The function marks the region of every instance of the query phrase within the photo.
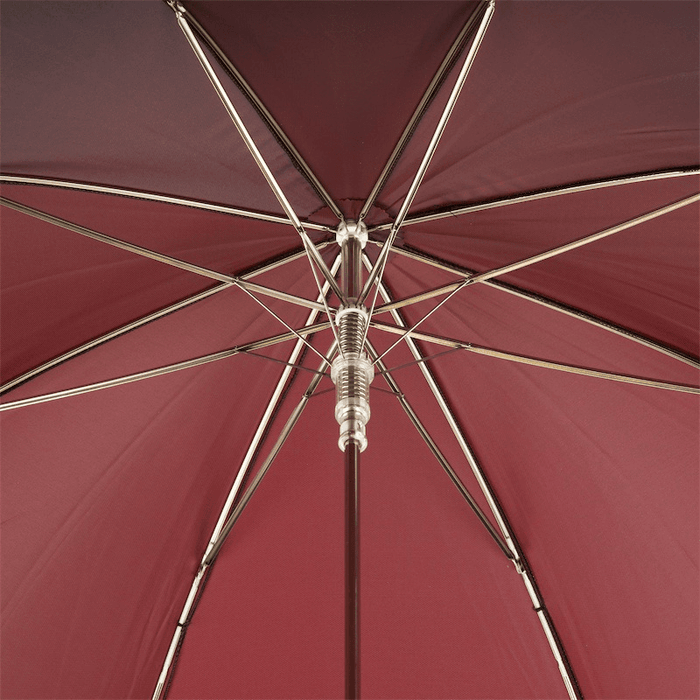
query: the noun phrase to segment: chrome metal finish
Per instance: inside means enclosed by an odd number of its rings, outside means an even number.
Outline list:
[[[342,221],[343,214],[296,148],[269,111],[234,65],[204,28],[186,9],[182,8],[182,12],[195,30],[225,67],[239,87],[261,116],[305,178],[337,218]]]
[[[300,235],[311,260],[315,263],[338,297],[343,299],[337,284],[294,211],[245,126],[193,32],[183,13],[184,8],[180,6],[175,8],[178,23],[234,124],[248,149],[286,214]]]
[[[126,384],[191,368],[244,353],[250,350],[255,350],[295,339],[296,335],[307,335],[329,328],[330,323],[324,322],[305,327],[293,332],[273,336],[243,345],[156,368],[116,378],[59,391],[18,400],[0,403],[0,411],[10,410],[96,391]]]
[[[487,6],[476,34],[442,114],[425,154],[402,205],[392,226],[387,240],[358,300],[359,305],[363,303],[367,297],[373,284],[377,279],[381,280],[390,250],[406,215],[410,207],[435,152],[453,109],[472,66],[476,55],[494,12],[495,4],[494,0],[490,0]]]
[[[362,288],[362,268],[361,259],[362,251],[366,246],[368,238],[366,226],[361,222],[348,221],[340,223],[336,232],[336,241],[341,248],[342,263],[341,268],[341,285],[348,305],[354,305]]]
[[[479,14],[478,8],[468,19],[453,43],[421,99],[382,171],[364,205],[358,217],[359,221],[363,221],[367,215],[378,194],[386,182],[389,174],[397,163],[400,156],[411,137],[416,127],[435,96],[462,49],[469,33],[472,29]]]
[[[700,388],[692,385],[642,378],[630,375],[602,371],[584,367],[549,361],[487,347],[412,330],[408,331],[398,327],[373,321],[372,326],[384,331],[400,335],[404,338],[411,338],[444,346],[461,349],[466,351],[524,364],[576,374],[643,386],[686,393],[700,394]]]
[[[636,183],[696,175],[700,175],[700,169],[693,168],[685,170],[660,171],[632,176],[596,181],[546,190],[530,194],[514,196],[492,201],[460,206],[405,218],[404,226],[408,226],[462,215],[475,212],[564,195]],[[369,232],[374,232],[390,229],[392,224],[388,223],[372,227]]]
[[[415,359],[419,361],[419,366],[464,455],[497,523],[509,551],[517,572],[521,575],[557,665],[570,700],[583,700],[580,692],[571,667],[555,629],[554,625],[538,592],[527,558],[518,543],[488,481],[448,403],[434,376],[425,362],[422,354],[411,337],[407,337],[406,341]],[[399,325],[404,326],[404,322],[399,311],[393,309],[392,316]],[[382,295],[387,302],[391,302],[390,294],[382,288]],[[364,261],[367,268],[372,266],[366,255]]]
[[[554,300],[497,280],[487,280],[482,283],[494,289],[535,303],[549,309],[559,312],[620,336],[680,361],[693,367],[700,368],[700,362],[671,348],[662,345],[655,341],[635,333],[630,330],[593,316],[581,310],[568,307]],[[423,262],[434,267],[465,277],[473,277],[476,272],[438,260],[424,253],[394,247],[391,252]],[[409,303],[409,299],[405,299],[383,305],[375,309],[374,316]],[[420,301],[415,296],[410,299]],[[446,292],[452,291],[443,287]]]
[[[366,425],[370,418],[369,387],[374,375],[372,365],[363,349],[369,318],[367,310],[354,302],[362,287],[362,249],[367,242],[366,229],[363,223],[347,222],[339,225],[336,239],[341,248],[341,263],[343,295],[347,302],[338,312],[336,319],[339,356],[332,362],[331,377],[336,387],[336,398],[335,417],[340,426],[339,448],[345,452],[349,445],[356,444],[362,452],[367,448]]]
[[[85,191],[102,194],[108,194],[131,198],[183,206],[236,216],[287,225],[293,224],[288,218],[271,214],[242,209],[220,204],[214,204],[197,200],[110,186],[73,182],[64,180],[0,174],[0,182],[6,182],[12,184],[35,185],[53,187],[64,189]],[[327,226],[304,221],[303,226],[307,229],[330,232],[334,229]]]

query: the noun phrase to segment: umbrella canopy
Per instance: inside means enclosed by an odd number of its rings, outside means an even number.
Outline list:
[[[2,698],[692,698],[698,696],[698,383],[699,17],[697,1],[297,2],[21,2],[2,0],[2,544]],[[357,324],[362,353],[350,357],[350,374],[373,365],[366,451],[355,432],[341,453],[331,366],[350,320]]]

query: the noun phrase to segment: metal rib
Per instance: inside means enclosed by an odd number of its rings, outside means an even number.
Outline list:
[[[273,336],[229,349],[196,357],[188,360],[112,379],[19,400],[0,403],[0,412],[60,399],[118,386],[194,367],[227,358],[251,350],[255,350],[295,339],[296,334],[306,335],[327,329],[329,325],[328,321],[303,328],[297,331]]]
[[[491,486],[465,437],[464,432],[454,416],[437,382],[412,338],[408,337],[404,340],[417,361],[426,381],[462,450],[495,519],[511,554],[517,571],[521,576],[533,606],[537,614],[566,689],[570,700],[581,700],[582,696],[574,673],[550,615],[540,594],[528,561],[513,532]],[[391,315],[399,325],[406,325],[399,311],[393,310]],[[383,298],[390,303],[391,298],[388,292],[382,287]],[[365,267],[371,268],[369,258],[364,256]]]
[[[361,221],[366,217],[378,194],[386,182],[388,176],[395,166],[406,145],[412,136],[417,125],[437,93],[444,80],[454,64],[463,47],[469,33],[475,25],[477,16],[481,13],[478,7],[468,19],[453,43],[427,88],[397,143],[366,201],[357,219]]]
[[[485,281],[497,276],[509,273],[533,264],[553,257],[625,230],[676,210],[700,200],[700,193],[684,199],[604,230],[550,250],[511,264],[489,271],[468,276],[461,281],[432,290],[402,301],[401,306],[444,294],[449,293],[448,297],[442,301],[415,324],[411,327],[411,332],[415,329],[460,289],[469,285]],[[398,342],[384,352],[384,355],[395,346]],[[393,308],[398,308],[397,303],[393,303]],[[381,306],[378,311],[383,311]]]
[[[700,169],[693,168],[685,170],[660,171],[656,172],[584,183],[539,191],[534,193],[509,197],[492,201],[460,206],[407,217],[404,222],[404,226],[428,222],[475,212],[564,195],[636,183],[696,175],[700,175]],[[368,228],[369,233],[391,229],[391,223],[387,223]]]
[[[668,356],[696,368],[700,368],[700,364],[697,360],[658,342],[615,324],[609,321],[598,318],[582,310],[567,306],[552,299],[498,280],[487,280],[482,283],[495,289],[537,304],[549,309],[559,312],[620,336]],[[439,260],[425,253],[403,248],[393,247],[392,252],[424,263],[439,269],[463,276],[471,277],[478,273],[459,266]],[[397,303],[392,302],[375,309],[375,315],[405,305],[401,302]]]
[[[218,204],[214,204],[197,200],[110,186],[75,182],[64,180],[0,174],[0,182],[5,182],[11,184],[34,185],[98,193],[183,206],[241,217],[260,220],[278,224],[291,225],[289,219],[281,216]],[[331,228],[327,226],[304,221],[303,224],[305,228],[319,231],[332,232]]]
[[[448,347],[461,349],[470,352],[494,357],[519,363],[566,372],[644,386],[687,393],[700,394],[700,387],[690,385],[643,378],[630,375],[602,371],[589,368],[544,360],[523,355],[499,350],[479,345],[421,332],[411,331],[372,320],[371,325],[376,328],[387,332],[400,335],[404,338],[411,338]]]
[[[392,226],[386,243],[358,299],[358,304],[362,304],[367,297],[374,282],[382,277],[391,247],[416,194],[434,154],[462,88],[473,64],[475,57],[493,14],[495,5],[494,0],[490,0],[487,5],[478,30],[466,57],[425,154],[402,205]]]
[[[251,103],[275,136],[299,170],[307,180],[311,186],[340,221],[344,220],[342,212],[326,190],[278,123],[251,87],[214,40],[193,15],[183,8],[183,12],[194,29],[226,69],[238,86],[241,91]]]
[[[310,257],[322,273],[339,299],[343,298],[339,288],[337,284],[304,228],[245,126],[193,32],[184,15],[182,6],[177,4],[175,12],[178,23],[224,106],[245,144],[282,207],[299,234]]]
[[[267,296],[292,303],[307,308],[321,310],[325,308],[323,304],[241,279],[237,277],[221,273],[133,244],[68,221],[0,196],[0,204],[43,221],[109,245],[161,263],[217,281],[230,283],[244,290],[254,291]]]

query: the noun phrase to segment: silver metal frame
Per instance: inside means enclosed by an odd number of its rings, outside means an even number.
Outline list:
[[[232,284],[247,292],[255,291],[260,294],[295,304],[307,308],[325,310],[326,306],[317,302],[251,282],[234,276],[221,273],[152,250],[90,229],[28,206],[21,204],[0,196],[0,204],[9,208],[73,232],[109,245],[164,264],[214,280]]]
[[[591,315],[581,310],[568,307],[554,300],[498,280],[487,280],[482,283],[492,288],[537,304],[610,332],[642,345],[696,368],[700,368],[700,362],[677,351],[627,329]],[[473,277],[477,272],[433,258],[427,254],[403,248],[394,247],[392,251],[398,254],[424,263],[445,271],[464,277]],[[375,310],[375,316],[381,312],[397,308],[393,303],[383,305]]]
[[[421,163],[395,220],[392,225],[388,238],[372,271],[358,299],[358,304],[363,304],[376,280],[381,280],[386,264],[390,250],[421,183],[438,145],[458,97],[466,80],[494,12],[495,6],[494,0],[489,0],[473,41],[461,68],[456,82],[451,92]],[[375,292],[374,301],[378,296]]]
[[[449,50],[427,88],[397,143],[366,201],[358,217],[358,221],[363,221],[367,215],[381,189],[385,184],[389,174],[398,161],[400,156],[411,137],[418,123],[431,103],[462,49],[469,33],[474,26],[479,13],[478,7],[467,20]],[[482,0],[482,5],[487,4],[488,0]]]
[[[287,366],[282,373],[241,464],[215,526],[182,610],[153,695],[152,700],[159,700],[165,687],[170,670],[184,627],[188,620],[201,583],[209,566],[207,562],[213,549],[217,546],[244,478],[252,464],[253,458],[283,396],[284,391],[292,372],[292,366]],[[306,404],[303,398],[304,405],[295,410],[285,426],[273,450],[275,457]],[[298,359],[304,345],[298,340],[289,358],[290,365],[294,364]],[[313,323],[317,317],[317,312],[312,310],[307,320],[308,328],[314,328]],[[316,375],[312,380],[309,387],[314,392],[322,376]],[[340,255],[338,255],[332,267],[333,274],[340,268]],[[322,290],[327,292],[327,287]]]
[[[462,215],[502,207],[564,195],[636,183],[696,175],[700,175],[700,169],[694,168],[685,170],[669,170],[611,179],[595,181],[545,190],[530,194],[513,196],[486,202],[465,205],[407,217],[404,222],[404,226],[408,226]],[[391,229],[392,224],[386,223],[367,228],[370,233]]]
[[[84,191],[100,194],[107,194],[130,198],[176,205],[257,220],[286,225],[294,225],[288,218],[267,213],[243,209],[221,204],[214,204],[198,200],[105,185],[81,183],[66,180],[4,174],[0,174],[0,183],[53,187],[61,189]],[[303,221],[304,228],[327,232],[334,232],[329,226]]]
[[[458,340],[411,330],[378,322],[372,320],[371,325],[377,329],[402,336],[400,340],[410,338],[449,347],[519,363],[576,374],[643,386],[686,393],[700,394],[700,387],[684,384],[644,378],[617,373],[603,371],[585,367],[555,362],[504,351]]]

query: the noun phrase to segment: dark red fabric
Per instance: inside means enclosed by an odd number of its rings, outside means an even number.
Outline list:
[[[185,600],[218,516],[283,369],[293,345],[289,341],[256,357],[237,356],[200,368],[2,414],[3,582],[3,698],[150,698]],[[698,694],[698,396],[543,369],[420,343],[437,380],[520,542],[585,698],[692,698]],[[641,172],[698,167],[698,16],[695,2],[498,2],[494,17],[411,213]],[[280,209],[199,66],[166,2],[2,2],[2,172],[97,182],[276,212]],[[560,698],[567,693],[521,578],[473,515],[378,374],[373,381],[368,450],[362,454],[362,696],[370,698]],[[343,492],[332,384],[327,376],[220,553],[184,638],[168,697],[339,698],[343,693]],[[347,215],[356,215],[441,59],[476,4],[472,2],[200,2],[187,5],[242,72]],[[213,282],[115,249],[2,207],[2,379],[13,377],[88,340],[209,287]],[[583,248],[504,276],[504,282],[602,318],[692,357],[698,355],[698,211],[696,203]],[[698,193],[695,175],[511,205],[402,228],[396,245],[479,272],[514,262]],[[483,284],[464,288],[420,326],[427,332],[546,360],[698,386],[698,371],[690,365],[499,288]],[[163,204],[35,186],[3,185],[3,195],[111,235],[223,272],[242,273],[300,248],[294,228]],[[231,288],[70,360],[0,397],[5,402],[137,372],[285,332],[285,327],[241,291]],[[384,358],[400,389],[482,509],[488,508],[467,460],[404,344]],[[219,65],[216,69],[300,216],[334,220]],[[452,71],[367,218],[370,224],[390,221],[404,197],[456,74]],[[457,275],[396,254],[390,257],[384,280],[395,299],[445,284]],[[257,471],[320,361],[307,349],[255,457]],[[258,281],[311,299],[318,293],[306,260],[300,258],[259,276]],[[303,325],[309,310],[265,300],[293,328]],[[398,337],[372,328],[368,339],[382,352]],[[403,311],[412,324],[438,302],[436,298]],[[386,231],[374,231],[366,251],[374,261]],[[333,336],[326,330],[313,338],[314,348],[326,353]],[[329,265],[339,249],[331,244],[322,253]]]

